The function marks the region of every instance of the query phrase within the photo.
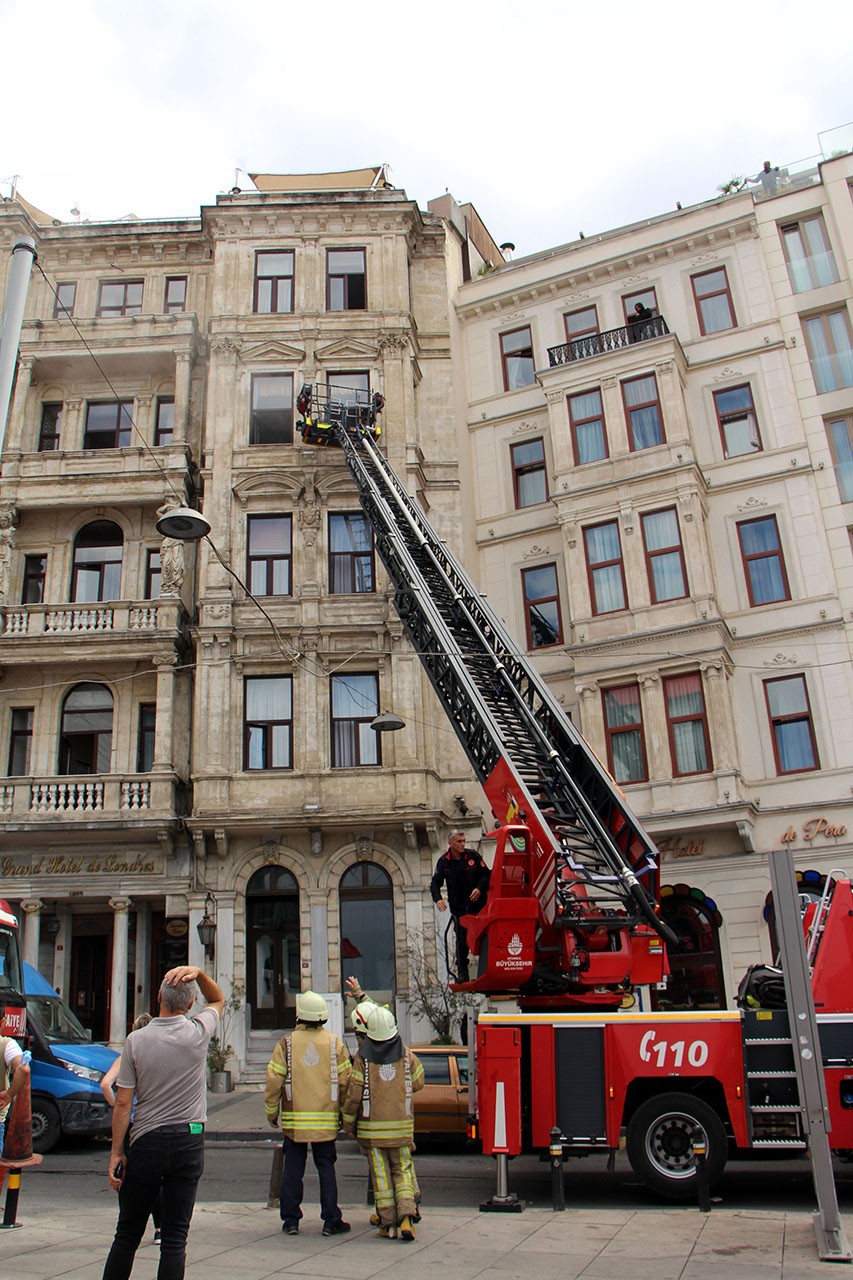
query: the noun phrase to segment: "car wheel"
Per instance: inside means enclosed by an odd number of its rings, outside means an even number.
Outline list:
[[[697,1165],[693,1147],[697,1143],[705,1143],[709,1186],[713,1185],[722,1174],[727,1159],[727,1140],[723,1124],[716,1112],[702,1100],[687,1094],[671,1093],[652,1098],[640,1105],[629,1122],[627,1133],[627,1153],[634,1172],[651,1189],[670,1200],[685,1200],[697,1197]]]
[[[62,1132],[59,1113],[54,1103],[44,1097],[34,1096],[31,1103],[32,1119],[32,1139],[33,1151],[38,1154],[44,1154],[53,1149],[60,1139]]]

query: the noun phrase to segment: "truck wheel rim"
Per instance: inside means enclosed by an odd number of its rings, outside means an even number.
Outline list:
[[[693,1176],[695,1170],[694,1143],[699,1142],[707,1145],[707,1136],[702,1126],[689,1113],[673,1112],[662,1116],[648,1129],[645,1142],[647,1156],[652,1164],[669,1178],[685,1178]]]

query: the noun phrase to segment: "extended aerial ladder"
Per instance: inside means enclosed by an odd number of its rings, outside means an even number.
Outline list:
[[[675,940],[656,912],[659,870],[656,849],[617,786],[452,553],[439,538],[376,444],[381,397],[315,388],[306,383],[297,401],[304,442],[339,445],[357,486],[361,504],[373,528],[376,546],[395,589],[395,606],[499,823],[488,903],[479,915],[463,917],[471,950],[478,954],[478,977],[455,988],[474,991],[517,991],[525,1007],[616,1007],[630,986],[660,981],[666,968],[662,940]]]

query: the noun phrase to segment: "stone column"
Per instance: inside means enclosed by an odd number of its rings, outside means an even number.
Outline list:
[[[56,907],[56,913],[60,926],[59,931],[55,939],[54,952],[53,985],[65,1001],[70,1004],[70,970],[73,917],[71,908],[66,905]]]
[[[4,453],[21,452],[25,443],[27,452],[35,452],[38,447],[38,434],[40,430],[40,424],[36,424],[36,433],[34,437],[24,441],[27,402],[32,382],[32,373],[35,357],[22,355],[19,359],[13,398],[9,414]]]
[[[134,1018],[151,1011],[151,983],[150,979],[151,965],[151,911],[149,902],[138,902],[136,908],[135,973],[135,987],[133,1007],[134,1011]]]
[[[173,443],[182,443],[186,442],[189,417],[190,392],[191,382],[191,356],[189,352],[179,351],[176,356],[174,408]]]
[[[128,935],[130,898],[109,898],[109,905],[114,913],[114,924],[111,975],[110,1015],[109,1045],[114,1048],[120,1048],[126,1039],[128,965]]]
[[[81,423],[82,398],[72,398],[64,400],[61,434],[61,443],[64,450],[74,449],[79,450],[83,448],[84,433]]]
[[[207,971],[208,963],[204,948],[198,936],[197,927],[203,918],[205,898],[205,894],[189,894],[188,899],[189,908],[188,929],[188,964],[198,967]]]
[[[175,668],[179,660],[174,653],[164,657],[154,657],[153,662],[157,672],[154,756],[151,772],[174,772],[173,751],[173,738],[174,718],[176,713],[175,702]]]
[[[44,904],[40,899],[21,901],[21,909],[25,914],[25,920],[23,950],[23,961],[38,969],[38,961],[40,938],[40,926],[41,912]]]

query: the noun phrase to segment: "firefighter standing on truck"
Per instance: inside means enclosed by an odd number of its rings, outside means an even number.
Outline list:
[[[479,853],[465,847],[465,833],[458,830],[451,833],[447,851],[438,860],[430,886],[431,895],[439,910],[444,911],[449,906],[455,925],[457,948],[457,980],[462,983],[469,980],[467,931],[460,923],[460,917],[470,914],[477,914],[485,904],[488,891],[490,874],[489,869]],[[447,901],[442,896],[442,887],[446,884]]]
[[[388,1009],[376,1006],[367,1015],[365,1037],[355,1058],[344,1104],[344,1129],[355,1136],[368,1158],[376,1208],[380,1220],[379,1236],[393,1239],[398,1227],[401,1240],[414,1241],[416,1213],[414,1171],[411,1150],[414,1132],[412,1095],[424,1086],[424,1070],[418,1058],[402,1043],[393,1014]]]
[[[274,1050],[266,1072],[265,1109],[269,1125],[277,1127],[280,1119],[283,1136],[284,1159],[280,1195],[282,1232],[297,1236],[302,1215],[303,1179],[309,1143],[320,1184],[322,1235],[329,1236],[350,1231],[350,1224],[344,1221],[339,1207],[335,1169],[337,1136],[340,1122],[341,1099],[350,1079],[351,1063],[348,1051],[342,1041],[325,1029],[328,1007],[323,997],[310,990],[296,997],[296,1030],[280,1039]]]

